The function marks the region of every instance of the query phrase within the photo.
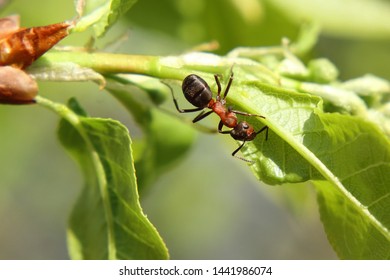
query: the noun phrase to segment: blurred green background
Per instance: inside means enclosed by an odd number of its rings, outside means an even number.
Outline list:
[[[230,138],[199,133],[196,143],[186,158],[159,179],[155,185],[142,195],[142,205],[145,212],[167,243],[172,259],[332,259],[336,257],[328,243],[318,216],[315,195],[311,186],[300,185],[284,186],[265,186],[256,181],[244,162],[230,156],[236,145]],[[342,80],[370,73],[390,79],[390,1],[347,0],[343,1],[285,0],[140,0],[98,45],[103,46],[126,33],[129,37],[115,52],[160,55],[178,54],[204,42],[219,41],[220,47],[216,52],[222,55],[236,46],[254,46],[279,45],[282,37],[296,38],[301,24],[314,19],[322,25],[323,32],[311,56],[330,58],[340,70]],[[82,179],[76,165],[65,152],[56,139],[58,117],[38,106],[0,106],[0,259],[67,259],[66,238],[66,227],[68,216],[82,186]],[[133,138],[139,137],[141,133],[129,115],[114,98],[91,83],[40,83],[40,94],[60,103],[74,95],[92,116],[114,118],[127,125]],[[69,19],[75,16],[72,0],[14,0],[1,9],[1,16],[20,13],[23,26],[45,25]],[[61,43],[82,46],[89,40],[87,34],[74,34]],[[216,126],[216,120],[211,118],[205,125]],[[166,106],[176,112],[172,104]]]

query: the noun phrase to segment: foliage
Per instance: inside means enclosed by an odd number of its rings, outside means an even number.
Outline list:
[[[62,112],[63,119],[60,124],[59,137],[62,144],[78,162],[86,180],[84,189],[72,213],[68,233],[70,254],[73,259],[163,259],[168,257],[165,247],[154,228],[143,214],[139,202],[136,184],[135,172],[132,159],[131,144],[127,129],[117,122],[112,120],[99,119],[87,117],[74,99],[70,101],[69,106],[74,112],[65,107],[56,109]],[[41,99],[40,104],[44,105],[48,102]],[[96,246],[96,244],[106,244],[103,246]]]
[[[266,124],[270,130],[268,141],[260,134],[254,141],[246,143],[242,151],[245,157],[253,162],[248,164],[255,177],[270,185],[312,181],[317,191],[321,218],[330,243],[341,259],[390,259],[390,195],[390,145],[389,141],[390,129],[389,111],[390,83],[372,75],[343,82],[338,81],[338,69],[328,59],[314,59],[305,64],[298,56],[307,54],[316,40],[318,25],[306,25],[295,43],[284,40],[280,46],[235,48],[226,55],[217,55],[196,51],[176,56],[151,56],[116,54],[99,52],[53,51],[43,56],[27,70],[33,77],[43,80],[87,80],[98,81],[132,114],[144,133],[143,141],[132,143],[128,130],[118,121],[88,117],[73,98],[67,107],[38,96],[36,100],[39,105],[51,109],[62,118],[58,134],[62,144],[78,162],[86,183],[71,216],[68,232],[70,256],[77,259],[145,259],[168,258],[168,251],[156,230],[143,213],[139,203],[138,191],[152,185],[161,174],[185,155],[192,145],[195,135],[192,127],[164,110],[161,105],[170,99],[170,90],[157,79],[171,85],[176,93],[178,82],[191,73],[200,74],[214,89],[213,74],[219,73],[226,78],[232,66],[235,76],[228,102],[239,110],[255,114],[260,113],[267,118],[244,117],[258,130]],[[80,19],[73,32],[82,32],[90,27],[94,27],[96,36],[102,36],[116,21],[135,1],[109,1],[101,7],[102,1],[88,1],[87,15]],[[72,75],[76,70],[83,75]],[[145,78],[134,74],[150,76]]]

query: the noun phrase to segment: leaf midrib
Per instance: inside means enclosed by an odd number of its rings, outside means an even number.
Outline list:
[[[388,229],[379,221],[372,215],[368,208],[362,204],[346,189],[337,176],[336,176],[321,162],[319,158],[318,158],[304,145],[295,140],[289,133],[283,132],[283,130],[277,127],[277,125],[272,124],[272,130],[276,133],[281,137],[309,162],[315,169],[320,172],[322,176],[340,190],[343,195],[349,200],[362,215],[368,218],[368,219],[375,228],[384,235],[387,240],[390,241],[390,233]]]

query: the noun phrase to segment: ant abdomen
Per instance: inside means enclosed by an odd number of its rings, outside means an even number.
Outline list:
[[[182,90],[186,99],[193,105],[199,108],[205,108],[208,104],[212,98],[212,93],[207,83],[200,77],[194,74],[191,74],[184,79],[182,85]]]

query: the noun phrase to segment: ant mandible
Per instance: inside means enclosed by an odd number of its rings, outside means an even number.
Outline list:
[[[225,91],[221,100],[221,94],[222,90],[218,75],[214,75],[218,90],[215,101],[212,97],[212,93],[207,83],[200,77],[194,74],[188,75],[183,81],[182,86],[182,90],[186,99],[197,108],[189,109],[180,109],[177,101],[171,88],[173,100],[177,111],[181,113],[186,113],[199,111],[203,110],[200,114],[193,119],[193,124],[208,116],[213,112],[217,114],[221,119],[218,126],[218,132],[222,134],[229,134],[236,140],[244,142],[232,153],[233,157],[244,145],[247,141],[251,141],[260,133],[266,129],[266,141],[268,138],[268,126],[265,126],[256,132],[252,126],[245,121],[238,122],[236,114],[247,116],[254,116],[264,118],[264,116],[234,110],[230,107],[226,107],[226,98],[233,80],[233,72],[232,70]],[[233,129],[226,131],[221,131],[224,125]],[[205,107],[211,109],[210,111],[204,112]],[[250,162],[250,161],[240,157],[237,157],[243,160]]]

